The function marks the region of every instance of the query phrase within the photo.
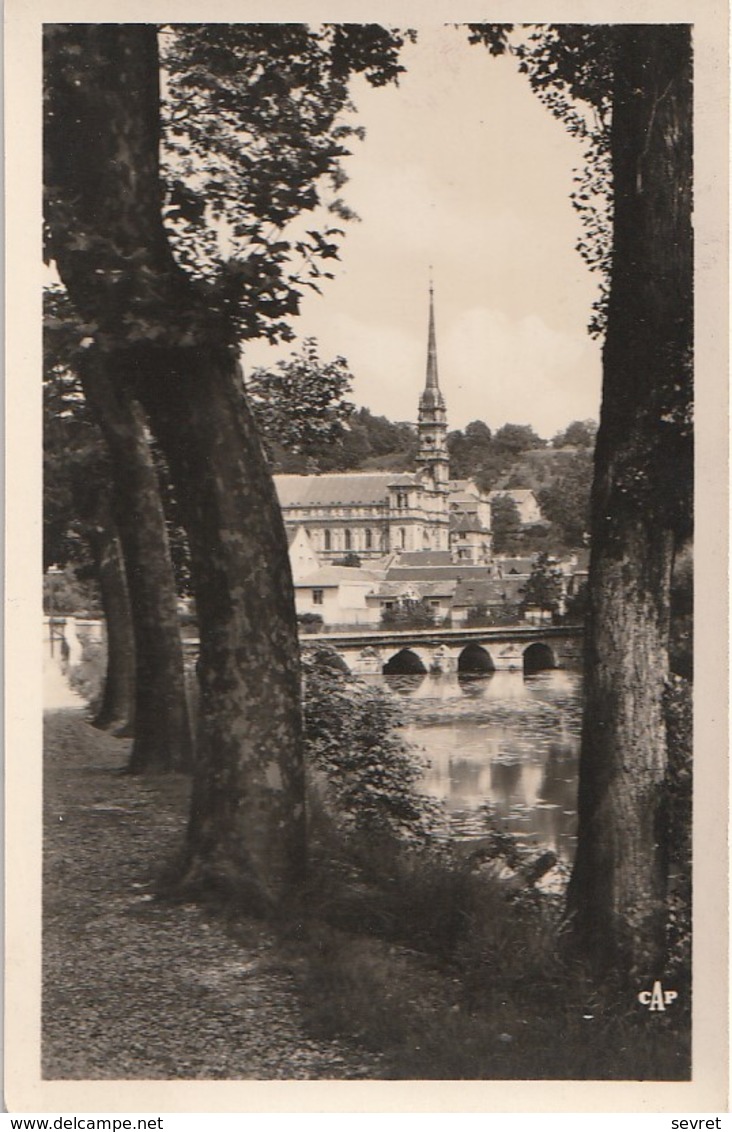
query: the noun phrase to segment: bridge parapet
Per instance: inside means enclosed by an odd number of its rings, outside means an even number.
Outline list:
[[[522,626],[511,627],[467,629],[444,629],[401,631],[330,632],[309,635],[301,642],[305,646],[327,645],[337,652],[355,675],[381,674],[386,664],[400,656],[404,664],[418,671],[451,673],[462,670],[475,671],[522,671],[529,669],[576,667],[581,659],[583,631],[580,627]]]

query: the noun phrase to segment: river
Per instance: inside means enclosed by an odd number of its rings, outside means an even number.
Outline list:
[[[423,781],[423,790],[445,802],[456,837],[477,839],[485,830],[485,815],[490,817],[492,825],[520,836],[526,843],[553,850],[568,863],[572,862],[576,840],[576,802],[581,706],[581,676],[573,671],[554,670],[528,676],[513,672],[470,677],[451,675],[373,677],[399,695],[406,715],[405,737],[430,760]]]

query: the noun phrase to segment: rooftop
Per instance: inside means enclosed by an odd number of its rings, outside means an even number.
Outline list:
[[[469,566],[462,563],[452,562],[443,566],[405,566],[399,565],[391,566],[388,570],[386,576],[388,581],[440,581],[452,579],[457,580],[474,578],[486,580],[492,577],[493,573],[490,567],[482,566]]]
[[[458,583],[453,602],[453,607],[468,607],[484,604],[499,604],[505,601],[518,602],[522,591],[519,579],[511,578],[510,579],[470,580],[463,580]]]
[[[384,578],[384,571],[344,566],[321,566],[318,570],[300,579],[295,580],[295,586],[301,588],[308,588],[315,587],[324,588],[337,587],[343,583],[354,582],[369,582],[376,585]]]
[[[387,504],[390,485],[407,486],[417,485],[419,481],[416,475],[405,473],[362,473],[332,473],[320,475],[274,475],[274,482],[281,507],[349,506]]]

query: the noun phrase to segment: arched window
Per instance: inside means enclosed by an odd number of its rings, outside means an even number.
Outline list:
[[[326,529],[323,534],[324,540],[324,550],[329,551],[331,550],[331,534],[330,530]]]
[[[406,528],[399,528],[400,544],[400,548],[404,549],[406,545]]]
[[[368,527],[365,531],[365,549],[370,550],[372,547],[372,531]]]
[[[351,531],[347,528],[344,533],[344,546],[347,551],[351,550],[352,542]]]

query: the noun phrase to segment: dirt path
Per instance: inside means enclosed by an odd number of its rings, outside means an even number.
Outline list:
[[[46,747],[44,877],[44,1011],[43,1076],[52,1079],[178,1078],[211,1079],[351,1079],[379,1077],[376,1059],[331,1042],[310,1040],[304,1033],[292,984],[271,937],[257,922],[245,923],[237,940],[226,933],[221,923],[193,905],[168,905],[151,896],[153,879],[179,843],[185,823],[188,785],[182,777],[142,779],[120,776],[130,743],[92,729],[79,709],[48,713],[45,718]]]

